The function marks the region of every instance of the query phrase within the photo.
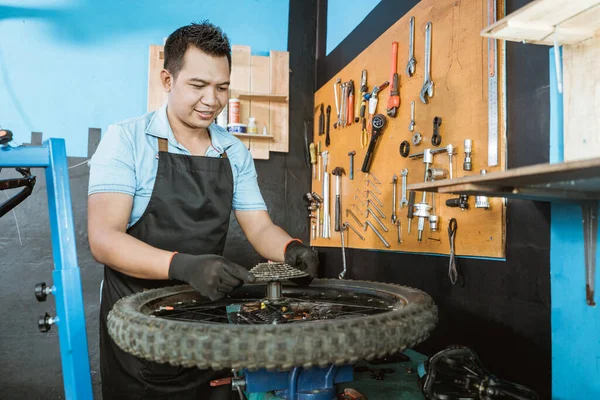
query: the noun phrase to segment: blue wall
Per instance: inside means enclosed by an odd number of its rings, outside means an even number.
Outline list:
[[[327,23],[326,54],[329,54],[348,34],[352,32],[381,0],[328,0]]]
[[[61,137],[66,139],[68,156],[87,156],[88,128],[100,128],[104,131],[109,124],[145,113],[147,101],[148,47],[152,44],[162,44],[165,37],[178,27],[194,21],[206,19],[222,27],[229,36],[232,43],[251,46],[254,54],[267,55],[269,50],[287,51],[289,1],[283,0],[135,0],[28,0],[4,0],[0,6],[0,126],[12,129],[18,143],[29,142],[31,131],[42,131],[45,137]]]
[[[552,350],[552,391],[554,399],[600,399],[600,308],[587,306],[585,299],[585,271],[584,244],[581,207],[574,204],[553,203],[551,207],[551,256]],[[551,162],[561,162],[563,158],[563,142],[562,97],[556,89],[556,75],[554,67],[554,53],[551,49],[550,55],[551,109]],[[600,266],[600,251],[596,256],[596,264]],[[600,298],[596,293],[596,302],[600,305]],[[596,280],[598,289],[598,270]]]

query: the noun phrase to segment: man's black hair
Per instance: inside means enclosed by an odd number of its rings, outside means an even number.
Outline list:
[[[167,40],[164,47],[164,69],[165,67],[175,78],[183,67],[185,52],[191,45],[211,56],[219,57],[226,56],[231,70],[231,48],[229,40],[226,34],[218,27],[205,20],[199,23],[192,23],[186,26],[179,28],[170,35]]]

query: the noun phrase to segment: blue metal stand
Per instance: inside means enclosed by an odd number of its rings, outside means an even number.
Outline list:
[[[59,339],[65,395],[66,399],[92,399],[92,390],[83,299],[81,285],[80,270],[77,263],[76,248],[71,202],[67,159],[64,139],[48,139],[42,146],[30,147],[0,147],[0,167],[42,167],[46,169],[47,190],[54,265],[53,278],[55,287],[53,292],[56,297],[57,317],[53,320],[59,329]]]

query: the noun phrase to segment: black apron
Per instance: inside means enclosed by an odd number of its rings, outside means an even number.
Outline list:
[[[159,138],[158,168],[155,183],[148,206],[139,220],[127,230],[128,234],[158,249],[196,255],[205,254],[222,254],[228,229],[233,197],[233,176],[229,160],[225,157],[218,158],[169,154],[167,139]],[[169,286],[182,283],[170,280],[148,280],[131,277],[105,266],[100,315],[100,357],[103,400],[122,399],[199,399],[222,400],[231,398],[232,394],[230,385],[213,388],[208,384],[211,380],[231,376],[231,370],[218,371],[179,367],[147,361],[124,352],[110,338],[106,325],[107,315],[117,301],[125,296],[148,289]]]

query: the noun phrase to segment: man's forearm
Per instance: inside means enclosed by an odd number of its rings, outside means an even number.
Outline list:
[[[250,241],[255,250],[263,257],[274,262],[284,262],[284,250],[287,243],[292,239],[290,235],[286,233],[283,229],[274,224],[268,224],[251,239],[249,238]]]
[[[144,279],[168,279],[169,264],[173,253],[168,251],[158,249],[147,244],[137,239],[126,233],[117,231],[106,231],[99,232],[90,237],[90,246],[94,257],[97,261],[107,265],[112,268],[127,275]]]

